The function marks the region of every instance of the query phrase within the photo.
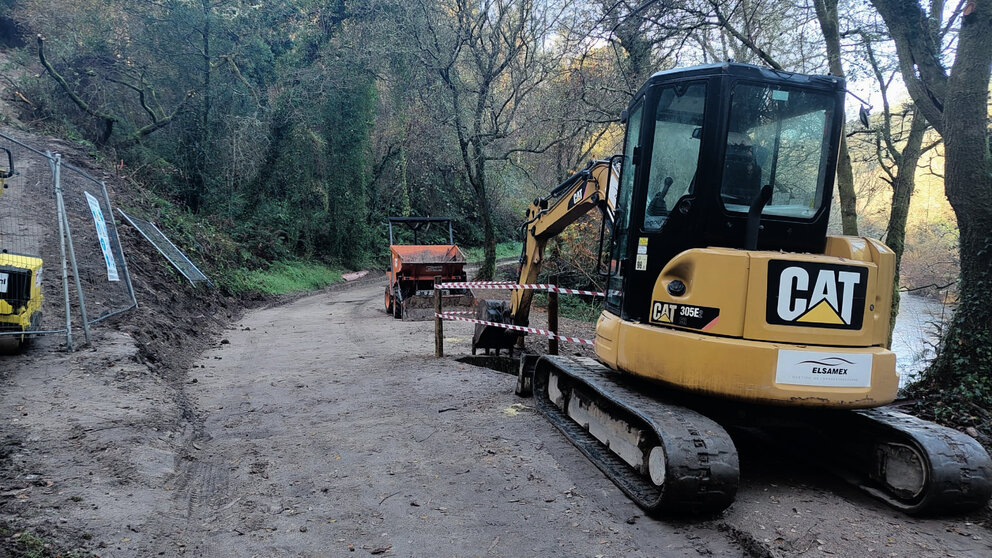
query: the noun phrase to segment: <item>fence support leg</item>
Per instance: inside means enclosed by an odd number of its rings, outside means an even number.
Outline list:
[[[555,336],[549,338],[548,355],[559,355],[559,341],[557,337],[559,330],[558,322],[559,310],[559,294],[557,290],[553,288],[548,290],[548,328]],[[557,281],[553,286],[557,286]]]
[[[86,344],[91,344],[88,316],[86,310],[84,293],[83,292],[74,250],[74,245],[63,196],[60,179],[61,173],[61,154],[55,154],[55,167],[54,174],[56,199],[58,209],[65,224],[64,233],[69,259],[73,272],[79,306],[80,315],[83,328],[84,338]]]
[[[66,325],[66,343],[68,352],[73,352],[70,297],[68,274],[67,268],[66,243],[65,225],[66,221],[63,217],[64,206],[57,201],[61,199],[61,188],[58,174],[60,171],[59,166],[60,162],[50,152],[46,152],[51,168],[53,179],[53,185],[56,195],[59,233],[60,241],[60,248],[64,302]]]
[[[442,311],[442,294],[438,286],[441,282],[441,276],[434,276],[434,301],[435,323],[435,356],[439,358],[443,357],[443,320],[439,315]]]

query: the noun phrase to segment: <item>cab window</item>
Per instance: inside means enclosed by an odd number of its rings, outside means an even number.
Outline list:
[[[828,144],[834,101],[832,96],[819,92],[743,83],[734,86],[723,169],[721,198],[728,211],[747,212],[763,185],[772,185],[772,198],[761,213],[768,215],[804,218],[812,218],[820,208],[830,148]]]
[[[659,230],[679,198],[692,191],[698,164],[706,94],[706,87],[704,83],[682,84],[667,86],[661,91],[655,117],[656,123],[651,160],[643,229],[647,231]]]

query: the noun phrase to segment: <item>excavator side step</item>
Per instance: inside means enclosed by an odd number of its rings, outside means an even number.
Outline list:
[[[648,512],[685,512],[705,514],[720,512],[731,504],[735,496],[739,479],[739,465],[735,446],[726,431],[714,421],[689,409],[652,398],[626,387],[620,374],[591,359],[547,356],[538,360],[534,371],[533,386],[537,407],[566,437],[636,503]]]

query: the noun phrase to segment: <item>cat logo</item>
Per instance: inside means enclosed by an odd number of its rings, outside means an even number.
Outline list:
[[[677,309],[677,305],[665,303],[656,303],[654,307],[652,319],[659,322],[666,323],[671,323]]]
[[[771,260],[769,264],[769,273],[766,321],[771,324],[806,326],[845,329],[861,329],[863,320],[868,277],[868,271],[866,267]]]
[[[572,196],[569,201],[568,208],[570,209],[581,202],[584,197],[585,193],[585,185],[581,186],[583,187],[578,188]]]
[[[653,301],[650,322],[671,325],[706,331],[715,326],[718,321],[720,312],[718,308]]]

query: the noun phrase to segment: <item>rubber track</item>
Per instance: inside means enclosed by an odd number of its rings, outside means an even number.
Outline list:
[[[554,356],[544,356],[537,363],[534,378],[534,392],[538,409],[585,455],[637,504],[648,512],[684,512],[707,514],[722,511],[733,502],[739,482],[739,467],[736,449],[728,433],[714,421],[690,409],[660,401],[628,388],[620,382],[620,374],[591,359]],[[625,420],[640,422],[639,426],[652,432],[665,450],[667,464],[665,485],[660,488],[617,456],[547,398],[548,376],[552,368],[569,378],[570,382],[580,384],[588,395],[594,394],[628,414]]]
[[[992,494],[992,459],[982,446],[974,439],[958,431],[883,407],[875,409],[854,412],[867,422],[864,426],[877,432],[879,437],[914,445],[925,453],[930,468],[928,485],[917,499],[909,500],[901,499],[875,486],[864,484],[860,488],[897,508],[913,514],[946,513],[959,513],[973,510],[985,505]]]

